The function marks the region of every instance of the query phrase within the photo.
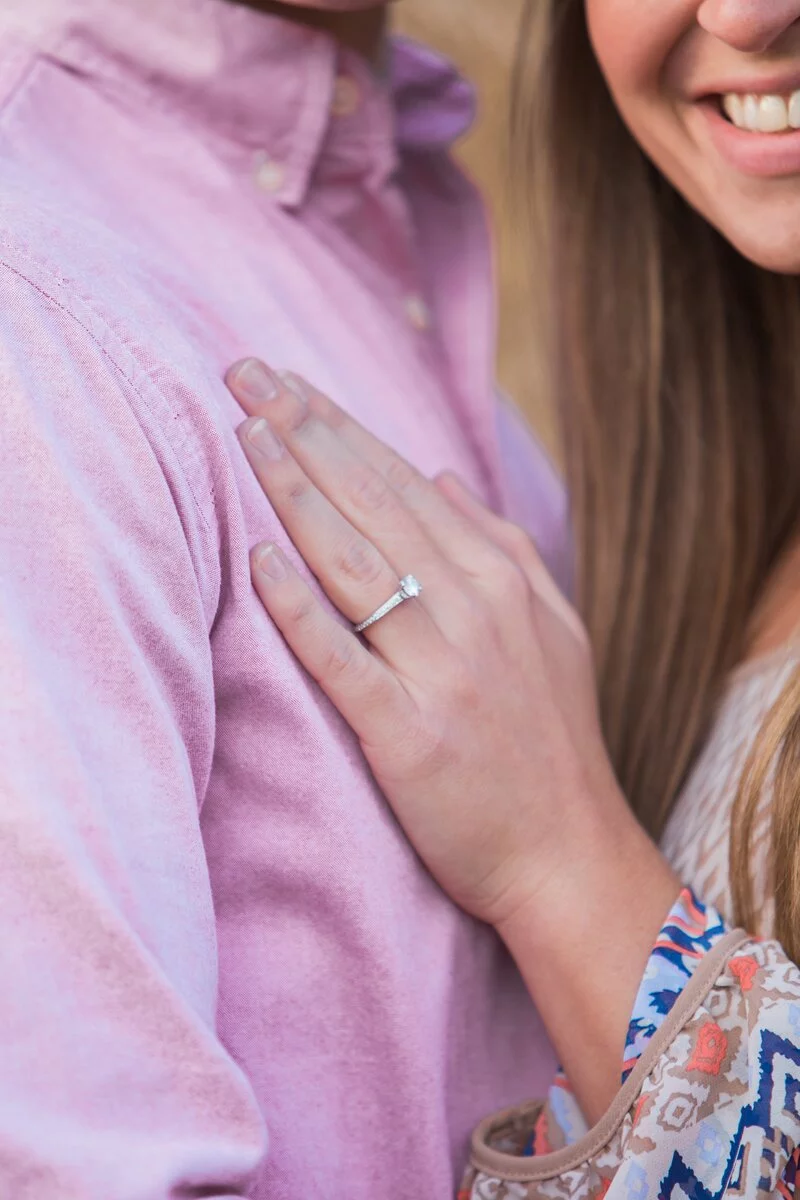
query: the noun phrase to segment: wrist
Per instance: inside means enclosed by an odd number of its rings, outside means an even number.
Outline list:
[[[566,818],[559,838],[549,838],[538,849],[536,877],[516,889],[517,902],[495,926],[520,970],[588,1119],[600,1117],[618,1089],[629,1021],[643,973],[661,927],[680,890],[680,882],[616,789],[616,795],[572,799],[564,808]]]
[[[497,918],[491,922],[504,941],[513,936],[517,928],[550,924],[548,914],[558,914],[558,922],[579,918],[588,897],[587,888],[602,891],[619,873],[633,880],[648,861],[663,863],[663,858],[632,812],[609,766],[601,779],[595,776],[589,781],[577,775],[561,786],[543,815],[540,807],[535,826],[522,832],[512,870],[507,868],[511,881],[507,887],[506,904],[498,907]]]
[[[515,947],[537,944],[546,952],[554,951],[564,940],[584,938],[604,927],[617,931],[630,930],[634,921],[645,926],[655,936],[679,893],[682,884],[660,852],[632,815],[609,824],[594,813],[566,829],[558,845],[531,856],[529,872],[513,891],[513,902],[495,923],[496,932],[513,952]],[[647,939],[648,952],[653,940]]]

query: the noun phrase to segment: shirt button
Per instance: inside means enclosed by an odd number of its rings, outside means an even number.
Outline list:
[[[407,318],[412,327],[420,332],[426,332],[431,328],[432,320],[430,309],[421,296],[413,294],[407,297],[405,301],[405,310]]]
[[[360,94],[358,85],[350,76],[340,75],[335,79],[331,108],[332,116],[340,118],[351,116],[357,111],[360,103]]]
[[[255,171],[255,179],[257,186],[266,192],[274,194],[280,191],[284,185],[286,177],[286,171],[282,164],[265,155],[259,156]]]

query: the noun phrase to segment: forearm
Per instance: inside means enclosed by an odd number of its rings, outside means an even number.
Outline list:
[[[622,801],[599,805],[590,797],[585,800],[571,798],[566,807],[562,836],[536,852],[536,879],[531,883],[530,898],[497,928],[517,963],[587,1120],[593,1122],[602,1115],[618,1090],[627,1031],[636,995],[656,937],[681,885],[653,842],[644,833]]]
[[[464,1181],[463,1194],[472,1198],[509,1192],[527,1200],[551,1194],[585,1200],[601,1195],[700,1196],[739,1195],[758,1200],[795,1196],[800,1162],[796,1100],[800,1056],[796,1029],[800,974],[775,942],[754,941],[741,931],[729,931],[713,908],[706,908],[687,890],[671,911],[648,970],[647,991],[656,1004],[652,1021],[638,1008],[651,1035],[637,1045],[630,1069],[611,1107],[591,1129],[560,1127],[558,1106],[533,1103],[488,1118],[473,1136],[472,1167]]]

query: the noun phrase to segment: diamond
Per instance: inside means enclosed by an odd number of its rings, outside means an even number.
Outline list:
[[[402,592],[407,599],[418,597],[422,590],[422,586],[413,575],[406,575],[400,582],[400,588]]]

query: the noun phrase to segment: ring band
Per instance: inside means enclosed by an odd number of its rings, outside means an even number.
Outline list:
[[[412,574],[401,578],[399,590],[370,616],[359,624],[354,626],[354,633],[361,633],[368,628],[382,619],[397,607],[408,600],[418,597],[422,590],[422,586]]]

